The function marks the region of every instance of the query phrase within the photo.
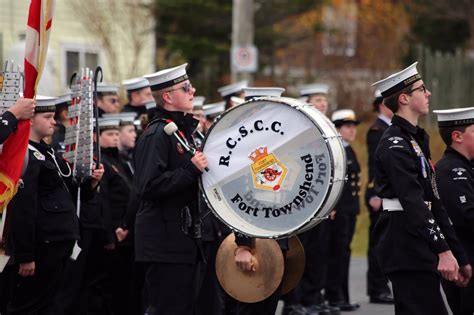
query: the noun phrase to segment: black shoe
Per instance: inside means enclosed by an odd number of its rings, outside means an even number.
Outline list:
[[[282,313],[282,315],[305,315],[306,313],[306,312],[305,308],[298,304],[296,305],[292,305],[284,306]]]
[[[325,307],[330,311],[330,315],[340,315],[341,310],[340,308],[335,306],[331,306],[327,304],[324,304]]]
[[[331,313],[326,307],[326,305],[322,304],[316,304],[314,305],[313,305],[305,307],[306,313],[304,314],[309,315],[331,315]]]
[[[370,295],[370,303],[379,304],[392,304],[394,303],[394,299],[392,295],[389,293],[383,293],[375,295]]]
[[[354,311],[360,308],[360,305],[357,303],[351,303],[343,301],[339,301],[341,302],[330,302],[329,305],[334,307],[338,307],[341,311]]]

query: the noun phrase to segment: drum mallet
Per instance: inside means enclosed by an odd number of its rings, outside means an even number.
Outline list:
[[[170,136],[173,135],[178,141],[185,149],[188,152],[193,156],[196,154],[196,149],[189,146],[181,137],[178,133],[178,129],[177,125],[173,122],[169,122],[164,128],[165,133]],[[209,170],[206,166],[205,171],[209,172]]]

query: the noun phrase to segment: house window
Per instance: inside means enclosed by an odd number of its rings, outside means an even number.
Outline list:
[[[83,68],[88,68],[93,71],[99,66],[100,62],[100,52],[97,48],[85,46],[67,46],[63,48],[64,63],[63,72],[63,84],[65,87],[69,87],[70,79],[73,73],[78,72]]]
[[[352,0],[345,0],[331,6],[327,6],[323,8],[323,20],[324,30],[322,42],[323,54],[328,55],[344,56],[351,57],[355,55],[356,49],[357,19],[357,4]]]

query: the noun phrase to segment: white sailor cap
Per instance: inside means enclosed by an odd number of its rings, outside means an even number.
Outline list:
[[[248,87],[248,82],[247,80],[243,80],[238,82],[227,85],[219,88],[218,91],[220,93],[221,97],[225,98],[239,93],[243,91],[245,89],[244,88]]]
[[[112,129],[119,129],[120,123],[120,119],[112,118],[99,118],[98,122],[99,126],[99,130],[102,131]]]
[[[106,113],[102,114],[102,118],[107,119],[119,119],[120,121],[120,126],[131,125],[133,125],[136,117],[137,117],[137,113],[133,112],[123,112],[119,113]]]
[[[231,102],[233,102],[236,106],[240,105],[246,101],[244,100],[246,99],[242,98],[236,96],[232,96],[231,98]]]
[[[465,126],[469,125],[474,124],[474,107],[469,107],[465,108],[460,108],[441,110],[434,110],[433,113],[437,114],[438,122],[438,127],[441,128],[461,126]]]
[[[328,94],[329,89],[329,85],[320,83],[312,83],[314,84],[309,84],[300,86],[299,89],[300,96],[307,96],[317,94]]]
[[[114,84],[102,83],[98,83],[97,86],[97,92],[102,93],[108,93],[117,94],[118,90],[119,90],[119,86]]]
[[[276,97],[280,97],[281,95],[285,90],[284,88],[276,87],[249,87],[244,89],[245,100],[247,100],[251,99],[255,97],[268,96]]]
[[[154,101],[150,101],[144,104],[144,105],[147,111],[148,110],[149,110],[153,108],[156,108],[156,102]]]
[[[146,88],[150,86],[149,82],[146,78],[142,77],[137,78],[129,79],[122,81],[122,84],[127,91],[130,92],[140,90]]]
[[[331,119],[335,126],[338,127],[342,126],[342,125],[351,123],[352,124],[359,124],[359,120],[356,120],[356,116],[354,111],[350,109],[340,109],[342,110],[337,110],[332,113]]]
[[[421,80],[421,76],[418,72],[416,67],[418,62],[414,62],[413,64],[401,71],[391,75],[384,79],[376,82],[372,84],[375,88],[379,90],[384,98],[388,97],[400,91],[406,87],[409,86],[419,80]]]
[[[382,96],[382,94],[380,90],[378,89],[376,89],[374,93],[374,97],[377,98],[381,98]]]
[[[56,107],[57,99],[56,97],[45,96],[41,95],[36,95],[35,100],[36,98],[36,102],[35,113],[54,112],[56,111]]]
[[[193,102],[193,109],[201,109],[204,104],[205,100],[205,97],[203,96],[194,96],[193,99],[192,104]]]
[[[72,100],[72,92],[68,92],[68,93],[63,94],[57,97],[56,104],[57,105],[66,104]]]
[[[188,79],[188,74],[187,76],[186,69],[187,63],[186,63],[179,66],[158,71],[154,73],[143,76],[149,81],[150,86],[152,90],[160,90],[172,86]]]
[[[223,101],[220,102],[203,105],[203,109],[205,117],[206,116],[215,116],[225,111],[225,102]]]

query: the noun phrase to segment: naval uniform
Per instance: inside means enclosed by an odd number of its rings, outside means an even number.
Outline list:
[[[439,191],[443,204],[447,210],[455,231],[467,255],[470,262],[474,262],[474,171],[472,162],[452,148],[447,148],[443,156],[436,166],[437,180]],[[474,314],[474,283],[471,278],[467,288],[460,288],[453,283],[448,281],[442,281],[443,287],[449,304],[451,309],[455,315]]]
[[[14,277],[11,300],[8,308],[10,314],[49,314],[53,304],[53,298],[59,289],[66,263],[72,251],[75,241],[79,239],[79,224],[76,212],[77,186],[73,183],[70,169],[64,160],[57,154],[43,140],[39,143],[30,141],[28,150],[29,162],[25,173],[22,179],[23,183],[12,201],[11,222],[11,234],[8,240],[8,248],[15,264]],[[35,271],[33,276],[24,277],[18,274],[19,264],[35,261]],[[82,184],[81,199],[86,200],[91,198],[90,180]]]
[[[383,209],[374,209],[370,206],[369,201],[372,198],[377,196],[374,185],[375,173],[375,152],[382,135],[389,126],[386,120],[385,120],[379,116],[374,123],[369,129],[366,139],[368,155],[368,183],[366,188],[365,199],[366,205],[369,212],[370,225],[369,226],[368,251],[367,291],[368,296],[379,296],[382,294],[391,294],[390,289],[388,286],[388,279],[383,273],[377,261],[375,250],[378,240],[374,234],[374,228],[382,210]]]
[[[163,129],[169,120],[174,122],[187,140],[192,143],[191,135],[197,126],[198,121],[194,119],[192,115],[180,112],[170,112],[157,107],[155,116],[138,140],[136,147],[134,159],[134,182],[141,203],[136,216],[135,229],[135,246],[136,260],[146,264],[145,290],[148,296],[150,314],[192,314],[194,296],[193,287],[196,274],[196,265],[198,261],[198,248],[195,241],[183,233],[181,226],[181,211],[184,207],[197,204],[198,188],[198,180],[201,172],[191,161],[191,156],[178,142],[174,136],[168,136]]]
[[[344,143],[346,155],[346,170],[347,180],[345,184],[340,198],[335,207],[336,214],[334,220],[329,222],[331,227],[329,246],[329,262],[327,282],[325,291],[327,300],[333,305],[348,305],[350,301],[348,285],[349,281],[349,269],[351,253],[350,245],[354,234],[356,222],[356,218],[360,211],[359,201],[360,181],[360,166],[354,151],[349,144]]]
[[[375,226],[375,235],[379,240],[376,250],[381,268],[391,281],[393,286],[396,314],[447,314],[439,288],[440,277],[437,271],[438,254],[451,249],[459,264],[464,264],[468,261],[451,226],[447,213],[438,197],[434,181],[434,173],[430,163],[429,139],[427,133],[422,129],[414,125],[396,114],[392,120],[392,124],[383,135],[377,148],[375,160],[376,174],[376,189],[383,202],[383,210]]]
[[[14,115],[9,111],[4,112],[0,117],[0,144],[2,144],[6,141],[10,134],[12,134],[17,128],[18,121]]]

